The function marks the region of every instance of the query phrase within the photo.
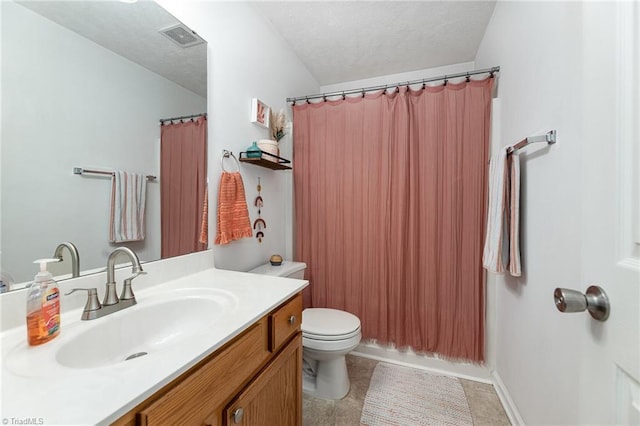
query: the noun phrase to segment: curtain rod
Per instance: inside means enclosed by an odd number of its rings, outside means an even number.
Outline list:
[[[433,77],[417,80],[401,82],[393,84],[380,85],[348,90],[340,91],[296,97],[286,99],[287,102],[291,102],[295,105],[297,101],[303,100],[308,102],[311,99],[315,99],[322,98],[326,100],[327,97],[336,96],[342,96],[344,100],[345,95],[358,93],[362,93],[363,97],[365,92],[384,90],[393,87],[406,86],[418,84],[423,84],[430,82],[444,80],[445,84],[450,78],[467,77],[467,80],[473,75],[489,73],[491,77],[501,69],[498,65],[487,69],[478,70]]]
[[[192,119],[196,117],[204,116],[205,118],[207,117],[207,113],[198,113],[200,114],[196,114],[190,115],[177,117],[162,119],[159,120],[161,124],[168,121],[180,120],[187,119]]]

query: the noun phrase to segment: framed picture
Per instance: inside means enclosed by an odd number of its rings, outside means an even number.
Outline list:
[[[251,122],[266,128],[269,128],[270,107],[258,99],[256,98],[252,98]]]

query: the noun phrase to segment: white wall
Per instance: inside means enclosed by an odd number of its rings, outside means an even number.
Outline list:
[[[285,108],[291,119],[291,113],[286,104],[287,97],[319,92],[319,85],[286,44],[263,18],[247,3],[219,2],[184,2],[176,0],[160,0],[159,4],[208,41],[209,180],[210,214],[210,242],[215,238],[218,185],[221,171],[220,160],[223,149],[232,150],[236,156],[255,140],[268,138],[268,130],[250,123],[251,98],[257,97],[275,110]],[[263,204],[262,215],[267,225],[263,242],[259,244],[255,237],[242,239],[223,246],[214,246],[216,268],[244,271],[268,261],[271,254],[279,253],[291,260],[292,254],[292,171],[275,171],[247,164],[241,164],[240,168],[244,182],[252,223],[257,217],[257,210],[253,206],[258,178],[261,177]],[[281,156],[291,159],[292,142],[289,134],[281,142]],[[234,169],[232,161],[224,161],[229,169]]]
[[[523,274],[521,278],[497,276],[489,285],[495,285],[496,299],[496,359],[495,376],[513,403],[517,420],[530,424],[577,424],[579,419],[580,329],[567,326],[573,319],[556,311],[552,294],[556,286],[582,288],[582,284],[574,281],[580,266],[580,200],[581,126],[582,4],[578,2],[498,2],[475,60],[478,69],[499,64],[501,68],[498,87],[501,111],[498,146],[511,145],[528,136],[540,135],[554,128],[558,133],[558,143],[552,147],[536,145],[521,151],[521,243]],[[563,333],[558,332],[561,321]]]
[[[79,247],[82,270],[105,266],[106,258],[113,247],[108,244],[110,183],[108,178],[72,175],[72,167],[119,169],[159,175],[159,118],[203,112],[207,106],[205,99],[99,46],[13,2],[3,1],[2,5],[2,231],[2,250],[3,272],[11,274],[17,282],[31,280],[37,268],[30,262],[36,258],[51,257],[57,244],[63,241],[72,241]],[[159,183],[148,183],[146,242],[131,244],[142,260],[158,259],[160,255]]]
[[[356,89],[381,85],[391,85],[391,84],[417,80],[470,71],[475,69],[473,62],[461,63],[438,67],[411,71],[374,77],[370,78],[326,85],[320,88],[320,93],[327,93],[352,89]],[[438,81],[432,84],[439,84]]]

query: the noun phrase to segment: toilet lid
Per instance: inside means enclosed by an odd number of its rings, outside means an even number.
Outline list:
[[[325,308],[306,308],[302,314],[302,332],[305,337],[313,338],[323,340],[340,339],[347,338],[359,333],[361,324],[358,317],[350,313],[340,310]]]

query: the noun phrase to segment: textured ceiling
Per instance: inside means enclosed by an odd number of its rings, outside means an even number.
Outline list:
[[[207,72],[206,43],[182,49],[157,31],[181,23],[175,18],[153,1],[139,1],[131,4],[118,1],[21,1],[20,4],[43,16],[116,53],[170,80],[203,97],[207,97]]]
[[[495,6],[495,1],[265,1],[251,2],[257,13],[263,16],[291,47],[321,85],[325,85],[465,62],[473,61],[478,47]],[[177,24],[178,20],[152,1],[140,1],[130,4],[114,1],[19,1],[22,5],[71,30],[161,75],[206,98],[206,45],[202,44],[186,49],[180,48],[158,33],[159,30]]]
[[[251,3],[258,13],[265,17],[289,44],[321,85],[325,85],[464,62],[473,61],[495,6],[495,1],[345,1],[335,2],[266,1]]]

